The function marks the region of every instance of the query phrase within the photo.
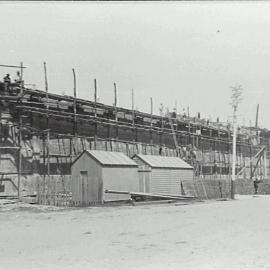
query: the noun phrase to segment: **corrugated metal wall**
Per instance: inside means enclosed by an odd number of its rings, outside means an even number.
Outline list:
[[[139,182],[137,168],[135,167],[106,167],[102,168],[103,189],[104,191],[107,189],[122,191],[127,191],[138,192],[139,190]],[[126,200],[130,199],[130,195],[116,194],[112,194],[104,193],[104,201],[109,201]]]
[[[182,183],[185,195],[190,195],[194,196],[195,194],[193,182],[193,170],[170,169],[158,169],[154,168],[152,169],[151,178],[151,192],[153,193],[170,194],[182,194],[183,192],[181,188],[181,181]]]

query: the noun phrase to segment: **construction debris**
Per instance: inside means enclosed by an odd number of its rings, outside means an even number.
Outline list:
[[[105,190],[105,193],[120,194],[125,194],[130,195],[132,199],[137,200],[157,199],[160,200],[191,200],[196,199],[196,197],[190,196],[177,195],[167,194],[155,194],[151,193],[135,192],[125,191],[109,190]]]

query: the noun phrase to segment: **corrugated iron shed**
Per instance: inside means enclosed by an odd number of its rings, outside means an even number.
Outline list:
[[[133,158],[139,166],[139,188],[141,192],[147,192],[157,194],[185,195],[196,196],[196,194],[193,183],[193,167],[181,159],[177,157],[172,157],[145,155],[135,155]]]
[[[105,193],[105,190],[117,190],[139,191],[138,166],[135,161],[132,160],[121,152],[114,152],[94,150],[89,151],[85,150],[73,163],[71,168],[72,176],[72,200],[75,205],[81,205],[83,206],[102,203],[110,201],[126,200],[130,198],[130,195],[124,194],[109,194]]]
[[[135,161],[134,161],[124,154],[125,153],[119,152],[114,152],[95,150],[86,150],[82,152],[82,153],[73,163],[73,164],[79,159],[82,154],[86,153],[89,155],[99,163],[103,166],[127,166],[136,167],[138,166]]]
[[[183,160],[177,157],[166,157],[162,156],[146,155],[140,155],[138,154],[134,156],[137,157],[147,164],[148,165],[153,168],[164,168],[183,169],[193,169],[193,167],[191,166]]]

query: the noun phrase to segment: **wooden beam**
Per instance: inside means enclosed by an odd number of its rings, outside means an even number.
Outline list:
[[[137,192],[124,191],[110,190],[105,190],[105,193],[118,194],[123,194],[137,196],[147,197],[164,198],[181,199],[193,199],[197,197],[191,196],[176,195],[170,194],[155,194],[151,193]]]
[[[11,183],[18,192],[19,194],[19,188],[14,182],[11,178],[0,178],[0,181],[11,182]],[[18,197],[20,198],[19,195]]]
[[[243,166],[237,174],[236,176],[238,176],[242,174],[242,173],[246,168],[246,166]]]
[[[0,149],[20,149],[20,147],[12,146],[0,146]]]
[[[52,117],[55,117],[53,116],[59,117],[66,118],[66,115],[69,116],[74,119],[74,113],[70,113],[56,110],[51,110],[50,108],[49,112]],[[131,127],[126,123],[113,120],[109,120],[105,118],[101,117],[99,117],[98,120],[103,122],[103,123],[107,124],[108,120],[111,123],[115,123],[115,125],[124,125],[128,127]],[[44,109],[42,108],[35,108],[31,106],[20,106],[20,105],[16,108],[27,109],[31,110],[31,112],[37,111],[44,112]],[[85,119],[89,119],[89,115],[87,114],[76,114],[77,120],[79,116],[81,120],[87,121]],[[150,130],[150,126],[144,125],[135,125],[139,128],[146,129]],[[211,138],[208,136],[201,135],[208,140],[213,140],[213,138]],[[161,129],[157,127],[153,127],[155,130],[160,132]],[[184,132],[179,131],[179,135],[180,133],[184,134],[188,134],[188,132]],[[92,118],[94,123],[94,116],[92,117],[90,115],[90,118]],[[60,114],[58,116],[54,115],[56,114]],[[83,117],[85,117],[85,118],[84,120]],[[163,131],[166,132],[166,130]]]
[[[251,173],[251,175],[250,179],[252,179],[254,175],[260,161],[263,155],[263,150],[264,152],[265,148],[264,146],[255,156],[255,157],[259,157],[258,158],[254,167]]]
[[[255,155],[254,157],[256,158],[257,157],[260,155],[261,155],[261,154],[265,149],[267,147],[263,146]]]
[[[12,65],[8,65],[0,64],[0,67],[4,67],[13,68],[23,68],[24,69],[28,67],[23,66],[19,65],[21,66]]]
[[[3,175],[18,175],[18,172],[0,172],[0,176]],[[21,172],[21,175],[27,175],[31,174],[31,172]]]

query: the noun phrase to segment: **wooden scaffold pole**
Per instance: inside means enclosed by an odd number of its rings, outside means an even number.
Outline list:
[[[19,118],[18,133],[18,147],[19,145],[18,154],[18,195],[19,201],[21,198],[21,183],[22,165],[22,152],[21,154],[22,147],[21,143],[22,139],[22,134],[21,130],[22,124],[22,119],[21,114],[19,114]],[[20,95],[24,94],[23,93],[23,70],[25,67],[23,66],[23,62],[21,62],[20,65]],[[9,66],[12,67],[14,66]]]
[[[21,144],[22,136],[21,129],[22,123],[22,119],[21,115],[19,115],[19,119],[18,132],[18,146],[19,144],[18,153],[18,195],[19,201],[21,198],[21,182],[22,166],[22,159],[21,148],[22,148]]]
[[[117,113],[118,115],[117,108],[117,89],[115,81],[114,83],[114,109],[115,113],[116,129],[116,141],[117,151],[119,151],[118,138],[118,117]]]
[[[97,115],[97,81],[98,80],[94,79],[94,111],[95,121],[95,125],[94,144],[96,150],[97,138],[97,123],[96,119]]]
[[[151,96],[150,98],[150,114],[151,114],[150,118],[151,116],[150,121],[150,140],[151,148],[152,150],[153,138],[153,100]]]
[[[74,118],[73,133],[75,136],[76,138],[77,134],[77,95],[76,82],[76,78],[75,69],[74,68],[72,69],[73,75],[73,80],[74,86],[73,84],[74,95],[74,99],[73,108]]]
[[[44,175],[44,190],[46,193],[46,175],[47,174],[48,179],[47,184],[48,186],[50,183],[50,151],[49,147],[50,143],[50,138],[49,119],[49,103],[48,90],[48,86],[47,71],[46,62],[44,62],[44,76],[45,82],[46,100],[46,124],[47,128],[46,133],[46,140],[44,140],[45,144],[44,150],[46,151],[47,170],[47,171],[45,175],[45,172]],[[46,200],[46,196],[44,193],[45,197],[45,204],[47,203]],[[44,154],[45,156],[45,153]],[[44,164],[45,166],[45,163]]]
[[[136,141],[137,139],[135,127],[135,119],[134,104],[134,90],[132,87],[132,105],[131,103],[132,107],[132,119],[133,135],[133,141]]]
[[[74,154],[76,154],[77,140],[77,107],[77,97],[76,80],[76,75],[74,67],[72,70],[73,74],[73,90],[74,94],[73,111],[73,132],[75,141]],[[71,146],[70,150],[71,160],[71,165],[72,163],[72,138],[70,138]]]

